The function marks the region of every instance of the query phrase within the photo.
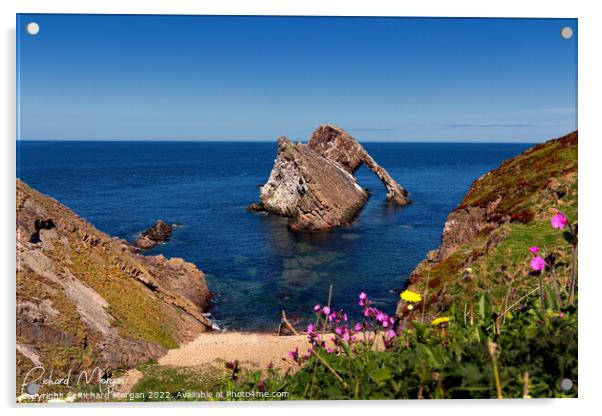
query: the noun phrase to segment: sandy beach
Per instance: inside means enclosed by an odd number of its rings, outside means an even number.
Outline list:
[[[187,367],[200,366],[213,363],[217,360],[231,361],[235,360],[260,369],[266,368],[271,364],[278,368],[286,368],[294,364],[288,357],[288,352],[298,348],[301,354],[305,353],[310,346],[306,335],[279,336],[274,334],[261,333],[228,332],[226,333],[210,333],[202,334],[193,341],[171,350],[157,361],[162,365]]]

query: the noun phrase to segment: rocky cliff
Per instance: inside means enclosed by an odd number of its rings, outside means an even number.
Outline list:
[[[289,227],[295,231],[322,231],[350,224],[353,219],[365,204],[369,195],[358,183],[353,175],[363,163],[374,172],[382,181],[387,191],[387,201],[401,205],[409,203],[407,192],[381,167],[375,161],[357,141],[342,129],[325,124],[316,130],[307,144],[298,143],[294,144],[284,136],[278,140],[278,154],[269,178],[266,184],[260,187],[260,203],[251,205],[250,210],[261,210],[284,216],[289,217]]]
[[[160,356],[166,351],[210,328],[212,323],[202,314],[209,304],[210,296],[203,273],[192,264],[177,258],[167,259],[162,256],[142,256],[124,240],[108,236],[55,200],[32,189],[17,179],[16,190],[16,237],[17,261],[16,278],[17,300],[17,378],[21,377],[35,365],[41,365],[48,371],[52,368],[55,378],[70,371],[74,374],[97,366],[104,370],[130,366]]]
[[[552,209],[557,208],[566,213],[572,221],[577,221],[577,171],[578,135],[576,131],[570,134],[533,147],[513,158],[506,161],[498,168],[489,172],[476,180],[456,209],[450,213],[444,225],[440,247],[432,252],[418,265],[409,278],[410,289],[425,295],[427,313],[434,315],[445,310],[456,300],[466,298],[468,284],[463,277],[463,272],[467,267],[472,270],[472,285],[476,291],[484,291],[498,301],[508,295],[508,285],[512,286],[518,293],[531,287],[532,277],[527,266],[529,257],[528,248],[536,244],[554,255],[559,265],[562,261],[569,262],[562,235],[548,225]],[[402,300],[398,313],[403,313],[405,306]]]

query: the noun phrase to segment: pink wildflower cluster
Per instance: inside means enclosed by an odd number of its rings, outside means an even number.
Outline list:
[[[539,272],[544,270],[546,266],[546,261],[542,256],[537,254],[542,250],[537,246],[533,246],[528,249],[532,256],[529,264],[532,270]],[[554,215],[551,217],[550,222],[551,226],[555,229],[562,229],[566,228],[569,223],[567,217],[561,212],[554,208]]]
[[[530,262],[530,267],[535,271],[541,271],[545,268],[546,264],[544,258],[536,254],[540,251],[540,248],[536,246],[533,246],[529,248],[529,250],[532,254],[532,258]]]
[[[298,346],[295,350],[289,352],[289,357],[299,365],[306,361],[312,356],[313,352],[313,348],[309,348],[305,354],[301,355],[299,352]]]
[[[390,346],[397,334],[393,329],[394,319],[372,305],[366,294],[362,292],[359,296],[358,304],[363,310],[363,314],[366,320],[353,325],[349,323],[348,315],[342,310],[334,311],[328,306],[315,305],[313,310],[316,315],[316,324],[309,324],[306,330],[307,337],[312,346],[302,357],[297,349],[288,353],[289,357],[299,364],[307,360],[318,350],[331,354],[343,352],[345,346],[352,347],[356,345],[371,345],[379,334],[381,335],[385,346]],[[328,337],[322,335],[328,332]]]
[[[566,216],[562,213],[557,210],[555,210],[555,215],[553,215],[550,221],[551,222],[551,226],[556,229],[565,229],[568,224],[568,220]]]

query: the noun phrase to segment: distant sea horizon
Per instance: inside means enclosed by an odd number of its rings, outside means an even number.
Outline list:
[[[223,329],[273,332],[277,328],[281,310],[302,324],[310,319],[313,305],[326,302],[329,286],[333,285],[333,308],[345,308],[352,318],[358,317],[357,294],[365,291],[378,307],[390,313],[394,312],[399,292],[414,267],[432,250],[438,247],[445,218],[458,204],[474,180],[530,147],[532,143],[500,143],[362,142],[369,153],[409,192],[413,203],[405,207],[391,206],[385,202],[385,190],[376,176],[363,166],[356,174],[359,183],[371,191],[371,197],[352,225],[325,233],[296,234],[288,230],[286,218],[245,211],[247,205],[258,200],[258,186],[267,181],[277,152],[275,141],[180,141],[19,140],[17,144],[17,176],[35,189],[54,198],[107,234],[131,241],[158,218],[178,225],[170,241],[151,250],[146,254],[181,258],[194,263],[205,273],[208,286],[214,295],[211,316]]]
[[[112,139],[17,139],[17,143],[20,142],[87,142],[110,143],[274,143],[278,141],[278,137],[274,139],[235,139],[229,140],[207,139],[176,139],[172,140],[164,139],[157,140],[151,139],[130,139],[126,140]],[[540,141],[523,141],[519,139],[515,140],[498,141],[489,139],[475,140],[459,140],[454,139],[444,140],[439,139],[427,140],[417,140],[413,139],[407,140],[361,140],[361,144],[365,143],[384,144],[390,143],[393,144],[397,143],[418,144],[424,143],[427,144],[517,144],[534,145],[544,143],[551,138],[547,138]],[[294,142],[300,142],[305,143],[309,140],[299,140],[289,137]]]

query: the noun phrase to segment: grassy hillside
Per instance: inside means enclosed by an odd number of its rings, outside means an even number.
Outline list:
[[[451,303],[467,293],[467,285],[462,270],[471,267],[474,291],[489,293],[494,304],[504,301],[510,285],[514,288],[512,295],[515,299],[534,287],[528,264],[530,258],[529,247],[538,246],[547,254],[556,255],[556,271],[563,283],[569,278],[570,270],[567,266],[570,262],[571,253],[562,234],[549,226],[554,207],[565,213],[572,222],[577,222],[577,168],[578,136],[575,132],[532,148],[505,162],[498,168],[477,179],[457,208],[449,217],[446,226],[451,234],[467,225],[462,222],[462,214],[473,210],[482,210],[479,227],[470,237],[450,245],[447,240],[454,240],[454,235],[443,236],[443,249],[431,254],[432,261],[425,260],[412,272],[410,289],[424,295],[427,278],[429,282],[426,294],[427,312],[432,316],[448,309]],[[450,221],[459,221],[451,226]]]

